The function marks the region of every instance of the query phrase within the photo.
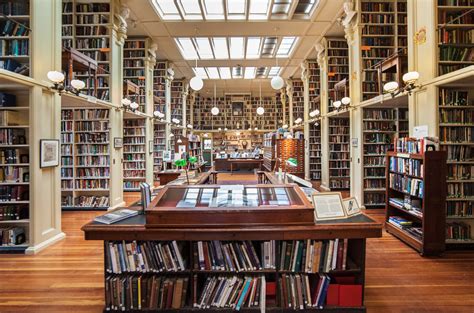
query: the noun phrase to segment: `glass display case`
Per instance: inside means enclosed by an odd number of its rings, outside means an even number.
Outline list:
[[[314,209],[302,190],[297,185],[209,185],[187,186],[166,186],[151,203],[147,210],[147,227],[211,227],[249,225],[314,225]]]

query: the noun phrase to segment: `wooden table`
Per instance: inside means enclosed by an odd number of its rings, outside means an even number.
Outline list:
[[[262,169],[263,159],[229,159],[230,166],[230,170],[231,174],[233,173],[234,165],[235,164],[256,164],[258,165],[258,169],[260,170]]]

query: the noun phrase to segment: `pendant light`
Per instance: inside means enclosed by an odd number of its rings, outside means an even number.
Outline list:
[[[219,109],[216,104],[216,85],[214,82],[214,106],[211,110],[211,114],[215,116],[219,114]]]
[[[196,91],[200,91],[203,87],[204,84],[202,78],[197,76],[196,72],[195,71],[195,76],[191,79],[189,83],[191,88]],[[197,70],[197,59],[198,57],[196,53],[195,66],[195,70]],[[197,37],[197,28],[195,28],[195,37]]]
[[[259,91],[259,95],[260,99],[259,97],[260,104],[256,111],[257,114],[259,115],[263,115],[265,111],[263,107],[262,106],[262,97],[261,88],[261,84],[260,82]]]
[[[272,78],[271,81],[271,85],[274,90],[280,90],[284,85],[284,81],[280,75],[278,74]],[[276,54],[278,52],[275,52],[276,67],[278,67],[278,58]],[[278,28],[275,28],[275,37],[277,37],[277,34]]]

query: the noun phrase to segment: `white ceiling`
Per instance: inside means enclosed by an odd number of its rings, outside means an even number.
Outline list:
[[[195,60],[185,60],[182,56],[174,38],[179,37],[222,37],[241,36],[245,37],[260,36],[295,36],[299,37],[297,44],[289,58],[273,58],[230,60],[198,60],[198,67],[221,67],[252,66],[256,67],[265,66],[272,67],[278,60],[278,65],[283,67],[280,75],[285,78],[294,77],[300,77],[300,64],[306,59],[315,58],[314,45],[324,36],[343,36],[343,30],[336,20],[341,15],[343,0],[321,0],[309,20],[295,19],[290,20],[250,21],[161,21],[150,0],[124,0],[123,2],[131,11],[128,33],[128,37],[139,36],[151,37],[158,46],[158,58],[170,61],[175,71],[175,78],[190,78],[195,75],[192,69],[195,65]],[[218,89],[228,92],[248,92],[257,93],[261,83],[262,93],[267,94],[272,92],[268,79],[233,79],[231,80],[205,80],[204,92],[209,91],[212,95],[215,82]]]

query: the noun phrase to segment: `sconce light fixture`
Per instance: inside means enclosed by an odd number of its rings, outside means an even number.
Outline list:
[[[320,110],[318,109],[316,109],[312,111],[309,113],[309,116],[312,118],[314,118],[320,115]]]
[[[62,91],[63,92],[69,92],[76,95],[79,95],[80,91],[81,90],[85,88],[85,84],[84,82],[80,80],[74,79],[70,81],[71,86],[66,86],[63,84],[65,77],[63,73],[58,71],[49,71],[47,74],[47,78],[52,82],[54,86],[53,85],[52,89],[58,91],[61,96]]]
[[[399,86],[398,82],[394,81],[392,81],[385,83],[383,87],[384,93],[390,93],[393,99],[396,96],[401,93],[406,92],[410,95],[414,89],[418,88],[420,86],[416,85],[416,84],[420,76],[418,72],[414,71],[406,73],[402,76],[402,79],[405,85],[402,87]]]

